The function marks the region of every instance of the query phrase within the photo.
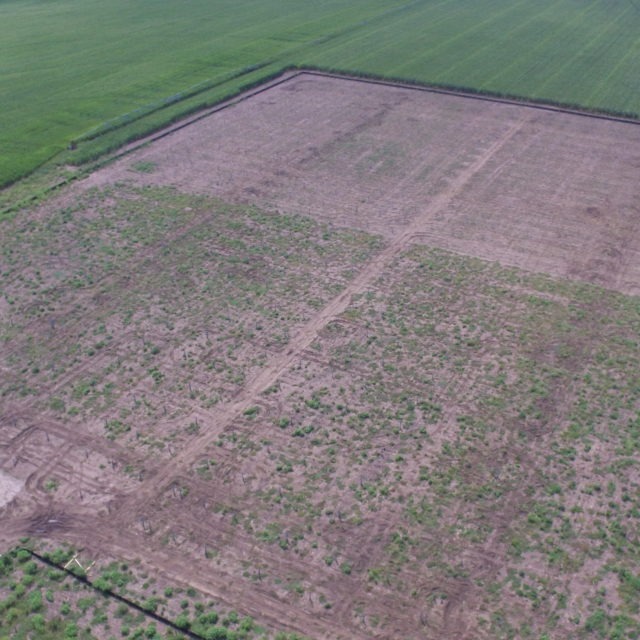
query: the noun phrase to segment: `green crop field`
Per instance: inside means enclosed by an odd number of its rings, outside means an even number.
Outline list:
[[[66,146],[70,140],[109,119],[156,102],[202,83],[209,85],[224,81],[249,66],[274,60],[281,65],[295,54],[296,47],[377,13],[390,4],[381,0],[362,0],[348,3],[332,0],[312,4],[286,0],[252,0],[240,3],[230,0],[192,0],[187,5],[165,0],[144,0],[133,3],[123,0],[100,2],[93,0],[18,0],[0,3],[0,92],[2,107],[0,118],[0,183],[24,174]]]
[[[634,114],[640,113],[637,68],[640,45],[640,9],[629,0],[541,0],[534,2],[498,0],[373,0],[302,2],[291,0],[190,0],[187,4],[158,0],[108,0],[1,0],[0,9],[0,185],[12,182],[63,151],[69,143],[102,132],[101,140],[77,159],[86,159],[196,109],[216,101],[289,65],[309,65],[428,83],[436,83]],[[134,120],[132,124],[114,131],[114,126]],[[63,155],[58,161],[74,160]]]

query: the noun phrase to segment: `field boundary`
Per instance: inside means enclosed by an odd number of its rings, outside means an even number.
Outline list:
[[[264,68],[272,64],[271,60],[256,65],[252,65],[230,74],[224,79],[212,83],[204,82],[145,106],[108,120],[100,124],[88,131],[72,139],[70,143],[74,144],[95,139],[124,127],[161,110],[182,101],[223,85],[228,82]]]
[[[0,210],[0,219],[48,196],[63,187],[85,177],[91,173],[143,147],[166,137],[218,112],[240,103],[273,88],[303,75],[331,78],[368,84],[406,89],[470,99],[486,102],[531,108],[543,111],[578,116],[619,123],[640,126],[640,117],[601,110],[587,110],[575,105],[565,105],[513,96],[503,96],[489,92],[481,92],[468,88],[460,88],[389,78],[368,74],[360,74],[309,66],[288,65],[268,76],[244,87],[210,106],[196,110],[169,124],[158,128],[121,146],[114,151],[106,151],[100,158],[78,166],[78,173],[65,178],[31,196]],[[41,167],[54,159],[56,155],[38,166]]]
[[[585,117],[629,124],[640,125],[640,117],[629,115],[618,114],[604,110],[594,110],[582,109],[577,106],[555,104],[551,102],[534,100],[516,96],[502,96],[488,92],[479,92],[469,88],[456,88],[417,82],[413,83],[405,80],[387,79],[381,76],[367,75],[352,75],[347,72],[334,71],[310,67],[300,67],[300,74],[305,74],[354,81],[369,84],[394,87],[472,99],[483,101],[524,107]]]
[[[164,138],[171,134],[214,114],[236,105],[264,92],[289,81],[307,72],[303,70],[296,70],[290,66],[281,70],[275,78],[267,79],[254,88],[245,89],[233,96],[227,98],[215,105],[192,115],[187,116],[188,120],[181,120],[153,133],[146,137],[137,139],[104,160],[98,161],[97,166],[92,166],[91,170],[108,164],[142,147]]]
[[[325,77],[376,85],[402,88],[438,94],[473,99],[488,102],[527,107],[541,110],[629,124],[640,125],[640,119],[629,115],[581,109],[577,106],[557,104],[543,101],[538,101],[516,96],[502,96],[488,92],[481,93],[470,88],[457,88],[390,78],[380,76],[349,73],[305,65],[301,66],[289,65],[281,69],[265,79],[258,81],[256,85],[247,87],[213,105],[184,116],[186,117],[130,142],[111,155],[91,166],[87,171],[91,171],[122,157],[146,144],[150,144],[224,109],[233,106],[302,75]]]

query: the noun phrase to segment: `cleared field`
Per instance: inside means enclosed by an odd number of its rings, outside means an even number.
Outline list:
[[[386,86],[302,74],[135,152],[44,204],[5,223],[2,239],[2,359],[0,469],[12,487],[25,486],[3,509],[0,540],[10,543],[25,535],[82,548],[84,560],[143,562],[157,568],[164,584],[189,585],[216,601],[216,611],[234,609],[265,627],[329,639],[634,638],[640,633],[639,432],[640,323],[636,226],[639,186],[631,168],[638,126]],[[95,624],[96,638],[108,637],[105,628]]]
[[[638,114],[637,63],[640,44],[640,10],[629,0],[511,2],[506,0],[381,1],[367,0],[346,3],[335,0],[310,3],[276,0],[243,2],[192,0],[184,11],[168,0],[141,1],[17,0],[0,3],[0,92],[2,107],[0,114],[0,185],[16,179],[65,149],[70,141],[102,136],[87,145],[80,144],[77,153],[58,156],[60,164],[85,160],[195,109],[222,99],[242,86],[294,63],[429,83],[435,83]]]

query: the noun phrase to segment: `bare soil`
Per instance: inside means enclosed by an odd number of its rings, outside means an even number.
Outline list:
[[[426,638],[589,637],[599,610],[598,629],[639,625],[632,576],[638,574],[639,475],[638,308],[638,232],[640,127],[531,108],[302,74],[139,149],[38,208],[8,222],[2,252],[0,468],[25,486],[3,509],[0,539],[8,543],[24,535],[69,541],[93,558],[141,559],[177,582],[188,584],[269,626],[321,638]]]

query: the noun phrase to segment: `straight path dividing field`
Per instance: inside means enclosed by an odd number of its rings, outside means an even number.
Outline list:
[[[467,184],[490,160],[500,150],[528,123],[526,114],[523,119],[507,125],[501,135],[490,143],[482,154],[456,176],[446,188],[432,199],[428,206],[380,252],[369,261],[340,294],[332,300],[314,317],[293,334],[286,353],[274,356],[253,379],[248,381],[234,400],[209,412],[208,423],[201,436],[195,438],[179,453],[161,468],[161,477],[155,475],[143,483],[137,492],[124,502],[118,509],[123,513],[135,512],[149,501],[148,493],[158,494],[165,491],[175,475],[188,468],[199,456],[211,439],[211,430],[218,435],[244,411],[252,405],[263,391],[275,383],[282,374],[311,344],[323,329],[346,310],[354,295],[364,292],[370,284],[378,278],[389,264],[408,248],[418,234],[425,231],[431,221],[448,206]],[[393,200],[395,193],[388,194],[389,201]]]

